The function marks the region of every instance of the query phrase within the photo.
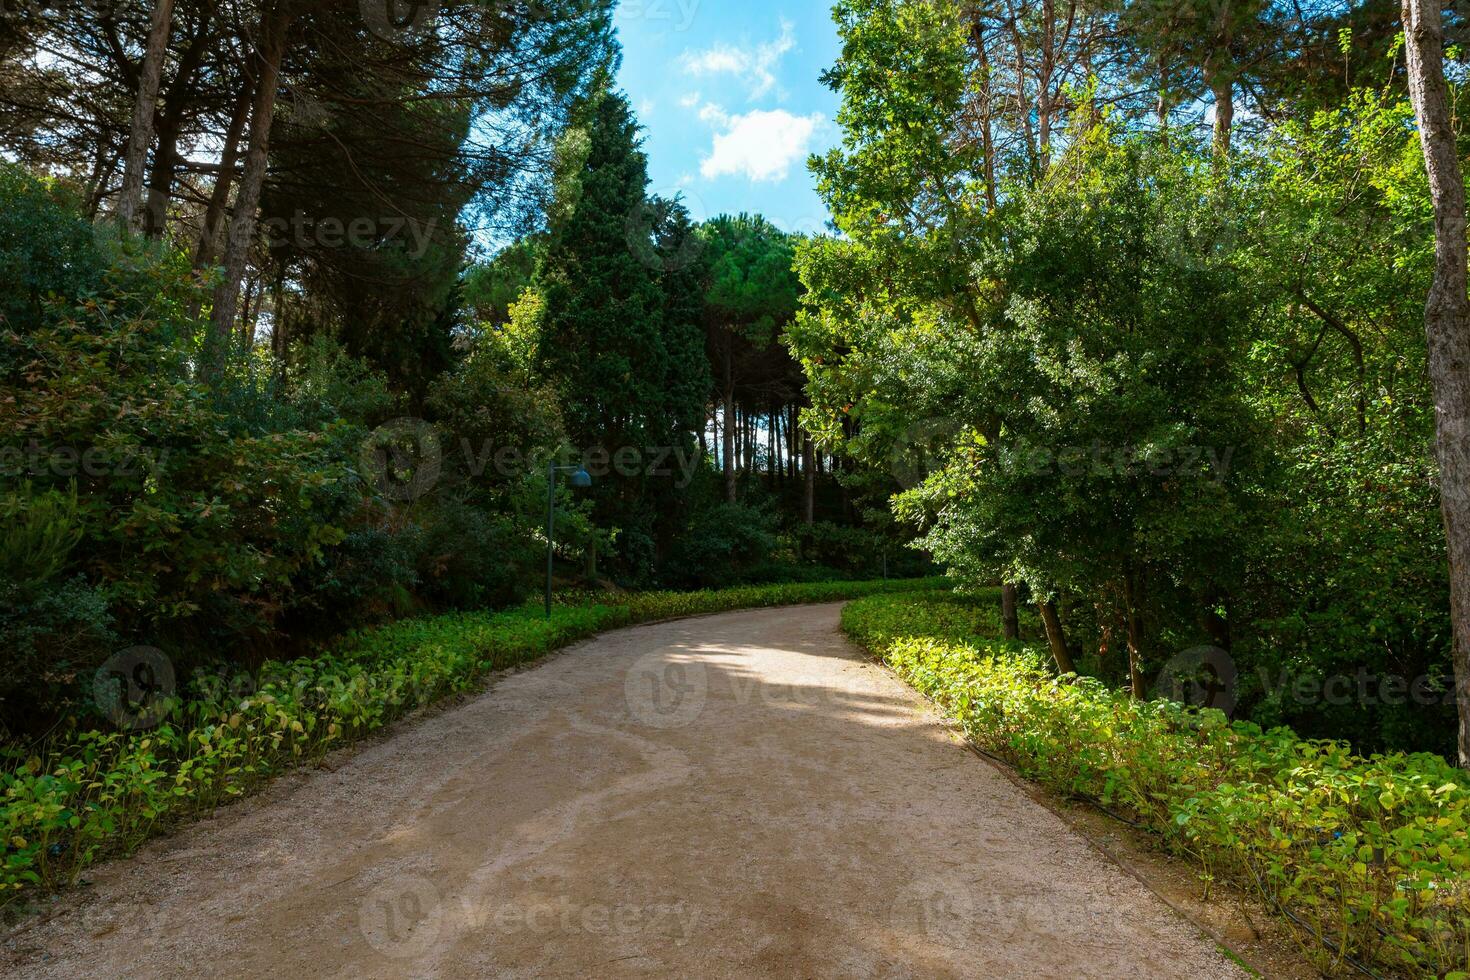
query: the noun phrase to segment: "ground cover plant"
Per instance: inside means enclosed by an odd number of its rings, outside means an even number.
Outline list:
[[[994,594],[965,598],[945,591],[864,598],[843,609],[844,630],[947,712],[975,744],[1056,792],[1094,801],[1157,835],[1164,847],[1195,865],[1203,882],[1229,881],[1289,915],[1304,950],[1325,969],[1352,970],[1351,960],[1370,969],[1463,978],[1470,961],[1470,783],[1439,755],[1394,753],[1360,756],[1342,741],[1302,739],[1288,728],[1264,729],[1221,713],[1162,699],[1138,700],[1091,677],[1058,676],[1046,649],[1003,639]]]

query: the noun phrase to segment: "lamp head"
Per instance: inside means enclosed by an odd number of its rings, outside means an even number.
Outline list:
[[[583,489],[591,487],[593,482],[591,476],[585,469],[579,468],[570,475],[570,482],[573,487]]]

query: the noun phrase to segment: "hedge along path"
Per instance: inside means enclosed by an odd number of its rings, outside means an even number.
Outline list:
[[[315,770],[144,849],[134,860],[97,866],[89,893],[73,893],[68,911],[20,939],[7,965],[27,976],[293,976],[348,977],[619,976],[1190,976],[1212,980],[1245,976],[1208,940],[992,767],[981,764],[951,736],[930,704],[840,636],[837,604],[739,612],[621,630],[590,640],[353,755],[334,771]]]
[[[710,591],[581,595],[556,605],[549,620],[538,605],[497,613],[463,613],[403,621],[350,636],[334,652],[318,658],[267,664],[242,694],[231,682],[192,681],[158,726],[139,732],[89,731],[48,746],[15,770],[1,771],[0,907],[32,892],[67,886],[101,856],[125,853],[186,817],[210,813],[223,803],[244,796],[270,777],[346,743],[379,731],[401,717],[448,696],[473,690],[489,673],[528,662],[598,632],[630,624],[744,608],[820,602],[937,586],[942,579],[781,584]]]
[[[1427,754],[1359,757],[1342,743],[1301,740],[1286,728],[1264,733],[1258,726],[1165,701],[1139,702],[1090,678],[1056,679],[1043,652],[995,638],[1000,629],[993,610],[947,593],[922,593],[855,601],[843,614],[844,629],[954,718],[973,742],[1055,791],[1091,799],[1156,835],[1169,850],[1190,860],[1209,878],[1229,881],[1260,896],[1292,922],[1304,951],[1328,972],[1397,973],[1465,980],[1470,954],[1470,785],[1444,759]]]

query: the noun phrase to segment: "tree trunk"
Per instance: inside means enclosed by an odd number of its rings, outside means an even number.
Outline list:
[[[735,408],[733,387],[727,382],[723,397],[724,402],[723,439],[723,469],[727,502],[734,504],[738,498],[738,484],[735,463],[736,444],[735,437]]]
[[[803,501],[803,521],[808,526],[812,526],[814,522],[815,480],[815,454],[812,440],[810,434],[802,433],[802,464],[804,480]]]
[[[1037,605],[1042,619],[1048,642],[1060,675],[1075,674],[1076,669],[1067,646],[1065,634],[1054,601],[1048,601]]]
[[[201,226],[200,237],[196,247],[193,263],[194,269],[200,269],[212,263],[220,248],[220,233],[230,189],[233,185],[235,168],[238,160],[240,139],[252,102],[253,86],[247,85],[238,98],[225,136],[221,153],[220,168]]]
[[[788,414],[787,439],[788,443],[788,476],[794,482],[798,476],[799,436],[799,407],[794,404],[790,408]]]
[[[147,153],[152,137],[153,124],[162,70],[167,51],[172,18],[173,0],[155,0],[149,33],[139,79],[125,160],[123,184],[118,209],[119,219],[130,232],[137,233],[142,229],[141,203]]]
[[[1470,769],[1470,301],[1467,297],[1466,199],[1443,64],[1444,40],[1438,0],[1402,0],[1410,97],[1417,116],[1435,218],[1435,271],[1426,306],[1428,367],[1436,408],[1436,451],[1440,468],[1442,516],[1447,537],[1454,666],[1459,716],[1458,751],[1460,766]]]
[[[1233,84],[1228,77],[1216,76],[1211,87],[1215,102],[1215,115],[1213,132],[1214,150],[1221,157],[1229,157],[1234,113],[1233,98]]]
[[[988,49],[980,4],[976,4],[972,13],[971,34],[979,64],[979,122],[982,150],[984,158],[984,192],[988,209],[993,212],[997,205],[997,194],[993,124],[993,96],[994,88]]]
[[[1052,116],[1052,79],[1055,63],[1055,17],[1054,0],[1042,0],[1042,28],[1043,32],[1038,79],[1037,115],[1038,119],[1038,146],[1041,173],[1049,169]]]
[[[227,239],[223,276],[215,291],[212,318],[213,342],[223,345],[230,337],[236,315],[240,286],[255,231],[256,213],[267,168],[270,133],[278,87],[279,73],[289,19],[286,0],[279,1],[262,14],[259,54],[259,75],[251,117],[248,147]]]
[[[167,209],[179,157],[177,149],[180,121],[166,114],[156,133],[157,144],[147,184],[148,191],[142,224],[143,233],[150,239],[160,239],[164,234],[167,218]]]
[[[1001,588],[1001,600],[1003,635],[1006,640],[1014,640],[1019,638],[1019,625],[1017,605],[1017,587],[1013,584],[1003,584]]]
[[[1142,670],[1143,648],[1143,633],[1137,606],[1138,588],[1134,580],[1134,574],[1131,569],[1125,572],[1123,583],[1125,603],[1128,664],[1131,694],[1137,700],[1143,700],[1147,694]]]

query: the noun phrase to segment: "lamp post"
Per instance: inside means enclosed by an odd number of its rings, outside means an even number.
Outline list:
[[[547,475],[548,479],[548,505],[546,531],[547,545],[547,562],[545,592],[545,612],[547,619],[551,618],[554,551],[554,525],[556,476],[560,472],[571,472],[570,482],[572,486],[578,488],[589,488],[592,484],[592,478],[582,466],[557,466],[554,461],[548,463]]]

